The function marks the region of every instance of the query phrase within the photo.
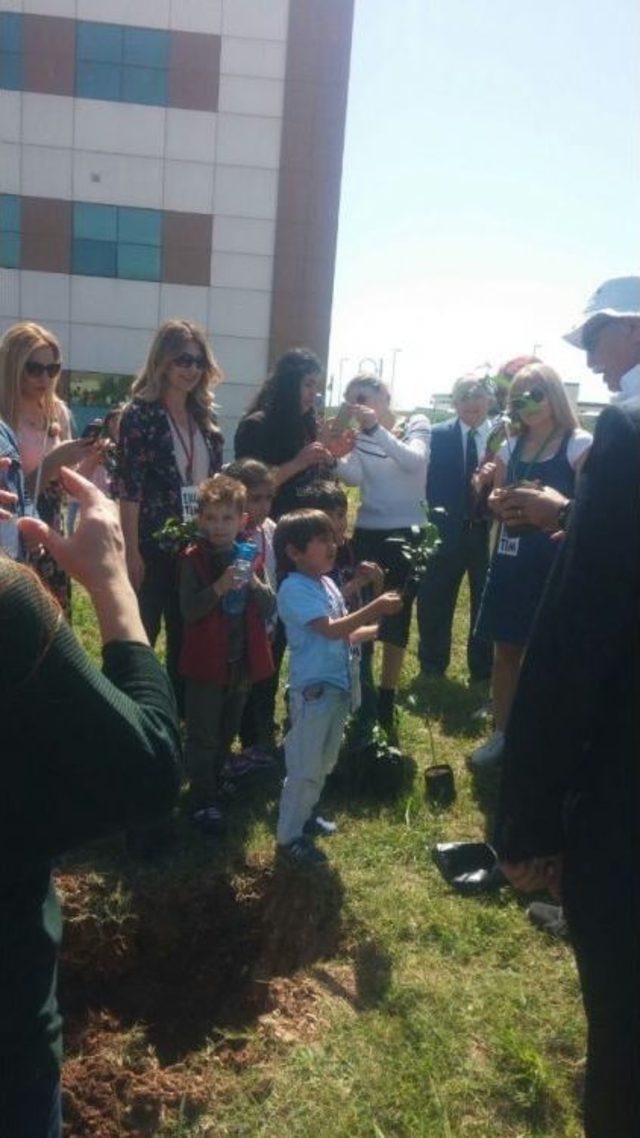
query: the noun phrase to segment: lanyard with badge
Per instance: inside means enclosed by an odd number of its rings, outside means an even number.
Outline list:
[[[530,460],[525,463],[516,452],[510,457],[507,476],[510,484],[517,486],[540,485],[529,481],[529,476],[533,468],[540,459],[555,436],[558,432],[559,428],[555,425],[545,438]],[[518,557],[521,536],[516,536],[509,532],[509,528],[502,524],[497,549],[498,554],[503,556]],[[516,479],[516,470],[518,465],[522,466],[522,475]]]
[[[178,462],[176,463],[182,484],[181,489],[182,520],[186,521],[196,516],[198,511],[198,486],[194,485],[193,474],[195,447],[195,428],[192,416],[188,414],[188,443],[185,439],[183,433],[168,407],[164,407],[185,457],[185,474],[183,480]]]

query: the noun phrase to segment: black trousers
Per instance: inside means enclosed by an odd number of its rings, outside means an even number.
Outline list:
[[[578,967],[588,1030],[587,1064],[584,1108],[586,1138],[636,1138],[640,1133],[640,972],[638,939],[639,895],[636,842],[632,838],[631,821],[625,821],[625,803],[609,817],[578,802],[568,818],[563,889],[563,902]]]
[[[431,559],[418,593],[417,612],[419,635],[419,655],[422,671],[434,674],[444,674],[450,664],[453,619],[459,591],[464,575],[468,575],[470,594],[470,615],[467,654],[468,667],[472,679],[484,680],[490,677],[493,651],[492,643],[473,635],[489,562],[488,543],[488,522],[466,523],[457,536],[447,540]]]
[[[152,647],[155,647],[163,618],[166,638],[166,667],[175,695],[180,719],[184,718],[184,684],[178,670],[183,631],[183,623],[180,611],[176,558],[159,550],[144,555],[145,574],[138,596],[141,618]]]

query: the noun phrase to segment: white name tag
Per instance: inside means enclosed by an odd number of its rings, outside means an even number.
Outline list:
[[[516,557],[518,554],[520,538],[516,537],[510,537],[503,531],[500,537],[498,545],[498,554],[512,557]]]
[[[198,487],[194,485],[181,487],[182,513],[183,521],[187,521],[196,516],[198,512]]]

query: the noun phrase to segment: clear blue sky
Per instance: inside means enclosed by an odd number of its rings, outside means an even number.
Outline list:
[[[456,376],[483,363],[531,351],[534,347],[568,379],[581,379],[581,398],[607,398],[605,386],[585,369],[583,354],[562,343],[561,335],[590,292],[606,277],[640,271],[640,66],[640,4],[633,0],[461,0],[356,0],[329,370],[350,375],[362,356],[385,357],[385,377],[390,376],[392,348],[401,348],[396,367],[396,403],[404,407],[427,403],[430,392],[448,390]]]

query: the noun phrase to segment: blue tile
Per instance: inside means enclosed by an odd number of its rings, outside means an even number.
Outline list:
[[[81,275],[116,277],[116,242],[110,242],[80,239],[74,239],[72,249],[72,272]]]
[[[121,68],[112,64],[104,63],[77,61],[76,69],[75,94],[79,97],[117,101],[121,100]]]
[[[117,207],[113,206],[84,203],[75,203],[73,210],[73,238],[88,239],[99,241],[110,241],[115,242],[117,238]]]
[[[161,259],[160,248],[146,245],[139,245],[120,243],[118,247],[118,268],[117,275],[121,278],[155,281],[160,280]]]
[[[22,56],[16,53],[6,52],[2,51],[0,54],[0,88],[12,90],[23,90],[23,63]]]
[[[167,88],[167,76],[165,71],[156,69],[130,66],[122,66],[122,90],[121,97],[123,101],[142,104],[166,106],[168,101]]]
[[[0,231],[7,232],[19,232],[21,227],[21,205],[20,198],[16,195],[0,194]]]
[[[0,13],[0,49],[4,52],[22,53],[23,48],[23,18],[21,14],[17,13],[6,13]]]
[[[152,29],[131,27],[124,29],[123,63],[156,68],[167,68],[169,58],[169,35],[167,31]]]
[[[131,244],[160,246],[162,238],[162,216],[160,211],[134,208],[119,207],[118,212],[118,241]]]
[[[123,30],[122,26],[79,21],[77,25],[76,53],[78,60],[100,62],[121,63],[123,53]]]
[[[0,266],[7,268],[20,268],[20,234],[11,232],[0,232]]]

